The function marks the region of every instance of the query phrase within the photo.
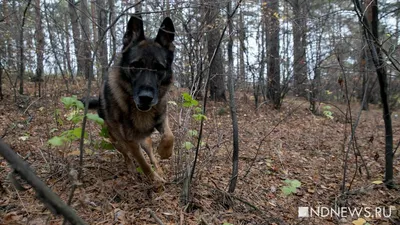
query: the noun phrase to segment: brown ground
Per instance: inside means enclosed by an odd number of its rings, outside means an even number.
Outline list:
[[[356,132],[357,146],[372,178],[367,178],[365,167],[361,166],[361,159],[351,149],[348,160],[347,187],[351,186],[351,191],[347,198],[340,198],[343,175],[343,159],[345,155],[343,150],[344,138],[349,136],[350,125],[338,109],[332,108],[334,118],[332,120],[322,116],[315,116],[308,111],[306,101],[292,98],[286,99],[281,111],[276,111],[263,104],[256,112],[250,94],[239,93],[237,97],[240,140],[239,178],[236,189],[231,199],[226,192],[231,174],[232,137],[230,112],[227,104],[210,102],[207,107],[208,113],[203,139],[206,144],[200,150],[199,161],[191,191],[192,204],[188,207],[181,204],[182,183],[175,179],[179,169],[176,165],[177,157],[161,162],[166,177],[171,183],[166,184],[163,190],[154,190],[138,175],[131,177],[127,172],[121,155],[116,151],[96,150],[91,143],[85,145],[84,173],[82,183],[75,193],[72,206],[88,224],[157,224],[150,214],[149,209],[165,224],[320,224],[351,224],[358,217],[334,218],[314,218],[298,219],[298,206],[321,206],[332,207],[336,204],[345,203],[350,207],[400,207],[400,193],[395,190],[389,190],[382,184],[372,184],[373,181],[383,180],[384,168],[384,127],[380,109],[375,106],[368,112],[363,112]],[[61,116],[67,113],[58,99],[65,95],[64,86],[56,86],[56,81],[48,81],[44,98],[20,97],[14,105],[12,91],[6,86],[6,98],[0,102],[0,135],[4,135],[3,140],[23,157],[29,156],[27,160],[41,178],[66,202],[72,183],[69,174],[72,168],[76,169],[78,164],[78,142],[60,149],[46,145],[49,138],[70,128],[66,120],[63,126],[57,126],[54,115],[56,109],[61,109]],[[0,180],[5,190],[0,196],[0,224],[62,224],[62,217],[52,215],[35,196],[33,189],[24,192],[16,191],[7,178],[10,169],[5,160],[0,158]],[[177,139],[175,150],[182,156],[192,157],[194,152],[183,149],[182,143],[188,140],[196,141],[185,135],[187,128],[198,129],[198,122],[185,120],[186,109],[181,110],[179,93],[175,91],[170,97],[179,105],[170,107],[170,122]],[[281,190],[285,179],[297,179],[302,183],[296,194],[284,196]],[[371,224],[390,224],[400,220],[393,210],[391,219],[375,218],[364,218]],[[400,119],[393,117],[395,144],[399,141]],[[90,122],[88,129],[93,140],[98,140],[98,127]],[[398,155],[394,161],[395,182],[400,183]],[[358,112],[358,105],[354,104],[351,115],[355,118]],[[32,84],[27,84],[27,93],[33,94]],[[84,83],[74,86],[74,90],[83,90]],[[345,111],[346,105],[337,103],[338,107]]]

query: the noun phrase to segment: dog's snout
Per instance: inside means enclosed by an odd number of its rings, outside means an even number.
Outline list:
[[[140,103],[141,104],[146,105],[150,105],[154,98],[154,92],[150,90],[141,90],[138,95]]]
[[[146,90],[142,90],[144,91],[140,91],[138,95],[140,103],[144,105],[150,105],[154,97],[154,95],[152,91]]]

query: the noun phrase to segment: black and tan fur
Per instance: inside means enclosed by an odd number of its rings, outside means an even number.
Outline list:
[[[156,128],[162,135],[161,141],[157,151],[162,159],[169,158],[172,154],[174,138],[168,123],[166,94],[172,81],[172,65],[174,54],[174,47],[173,43],[175,30],[171,19],[167,17],[163,21],[155,39],[148,39],[144,37],[143,22],[140,16],[134,15],[129,20],[123,42],[123,49],[121,58],[118,64],[114,66],[108,77],[104,81],[98,102],[90,102],[90,106],[99,106],[98,113],[104,120],[114,145],[123,155],[129,170],[134,173],[133,159],[137,162],[146,176],[155,181],[163,182],[162,173],[153,154],[152,143],[150,136]],[[144,157],[141,148],[146,152],[155,168],[154,172]]]

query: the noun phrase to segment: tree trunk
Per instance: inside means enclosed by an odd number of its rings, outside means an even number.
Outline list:
[[[353,0],[358,10],[358,14],[363,16],[362,20],[364,28],[364,34],[366,38],[375,67],[378,78],[380,89],[381,102],[383,107],[383,116],[385,127],[385,183],[388,188],[394,188],[393,173],[393,132],[392,127],[391,114],[389,106],[389,101],[387,73],[385,65],[386,64],[382,55],[381,48],[379,41],[379,35],[378,28],[379,24],[378,13],[378,0],[374,0],[370,2],[371,4],[367,6],[371,8],[371,14],[366,16],[364,15],[364,11],[359,0]],[[372,30],[372,34],[369,33],[368,30]]]
[[[268,98],[274,103],[274,108],[279,109],[281,104],[280,76],[280,55],[279,51],[280,47],[279,30],[279,0],[270,0],[269,2],[270,6],[268,10],[269,18],[265,21],[269,21],[270,26],[267,32],[269,31],[268,39],[269,47],[269,55],[267,73],[268,81],[267,86],[268,94]]]
[[[238,81],[239,87],[246,87],[245,65],[244,53],[245,51],[245,34],[244,21],[243,16],[244,18],[243,12],[243,8],[245,7],[241,7],[240,13],[239,16],[239,25],[240,29],[239,34],[239,40],[240,48],[239,55],[240,53],[239,64],[239,71]]]
[[[98,58],[101,68],[100,70],[102,79],[106,78],[108,67],[108,56],[107,39],[105,35],[105,33],[107,26],[107,12],[105,6],[106,5],[105,0],[97,0],[98,10],[98,38],[99,43],[98,44],[100,45],[98,51]]]
[[[97,30],[96,21],[96,20],[98,21],[101,19],[99,18],[95,18],[99,16],[99,15],[98,11],[101,10],[101,6],[99,5],[99,1],[95,1],[91,0],[90,2],[91,16],[91,22],[93,34],[93,38],[92,42],[95,43],[97,43],[100,36],[98,36],[98,32],[94,32]],[[97,3],[97,7],[96,5]],[[103,9],[104,11],[104,8]]]
[[[361,106],[362,110],[364,110],[368,111],[369,109],[369,105],[368,101],[369,93],[366,93],[366,89],[368,89],[368,80],[367,63],[366,55],[371,55],[367,53],[370,52],[366,49],[363,49],[366,43],[365,36],[362,34],[363,35],[362,40],[363,40],[361,48],[362,48],[361,52],[359,66],[360,64],[360,71],[362,82],[362,88],[360,94],[359,92],[359,97],[362,105]],[[364,100],[364,95],[366,99]],[[365,96],[364,94],[365,92]]]
[[[67,67],[71,81],[73,80],[73,71],[71,63],[70,45],[70,40],[69,35],[70,37],[69,28],[68,20],[68,16],[66,13],[64,23],[64,28],[67,32],[64,38],[66,39],[64,40],[66,44],[65,54],[65,58],[67,66]]]
[[[9,17],[6,16],[4,19],[5,27],[6,31],[4,32],[3,33],[2,37],[5,44],[6,48],[4,52],[5,56],[5,65],[2,66],[9,68],[10,68],[12,64],[13,54],[13,47],[11,35],[11,28],[10,21]],[[9,15],[8,6],[8,2],[7,0],[3,0],[3,15]]]
[[[73,35],[73,40],[75,52],[75,57],[77,61],[77,75],[83,75],[83,67],[82,52],[81,45],[82,47],[81,38],[81,34],[79,26],[78,16],[76,6],[75,0],[69,0],[68,3],[69,12],[71,20],[72,31]]]
[[[138,5],[135,6],[135,13],[143,12],[142,11],[142,6],[143,2],[142,2],[139,4],[136,3],[139,3],[141,1],[139,0],[135,0],[135,4],[136,4]]]
[[[24,27],[26,19],[26,15],[29,7],[31,3],[31,0],[29,0],[24,10],[23,15],[22,21],[20,29],[19,38],[19,72],[18,76],[19,80],[19,94],[21,94],[21,96],[24,92],[24,74],[25,70],[24,59]]]
[[[2,84],[2,79],[3,71],[3,67],[0,61],[0,100],[3,100]]]
[[[90,14],[87,0],[81,0],[80,5],[81,22],[82,30],[82,46],[81,46],[83,53],[83,72],[86,79],[92,79],[93,77],[93,64],[92,60],[91,43],[91,33],[89,23],[89,16]]]
[[[294,63],[293,67],[294,83],[294,93],[299,96],[303,97],[307,97],[306,87],[305,85],[307,81],[307,62],[306,58],[307,38],[307,34],[306,30],[307,28],[306,11],[307,3],[306,5],[307,0],[294,0],[292,5],[294,14],[294,18],[292,26],[293,28],[293,46],[294,44],[293,53]]]
[[[257,79],[254,72],[253,74],[253,94],[255,102],[255,108],[257,109],[259,105],[259,98],[260,92],[263,92],[264,86],[265,60],[266,62],[265,57],[266,56],[265,51],[266,46],[267,48],[267,44],[265,43],[266,29],[266,25],[267,25],[265,21],[267,19],[267,9],[266,4],[263,4],[262,9],[263,15],[266,15],[263,17],[263,21],[260,26],[261,30],[256,31],[258,32],[257,36],[260,37],[260,42],[257,47],[262,48],[258,50],[259,55],[258,53],[257,59],[260,65],[259,74],[258,72],[258,77]]]
[[[385,65],[386,64],[383,58],[379,44],[381,44],[376,42],[379,40],[379,32],[378,25],[379,27],[378,6],[378,0],[374,0],[372,3],[372,19],[371,23],[372,29],[372,33],[375,39],[375,46],[369,46],[373,47],[372,52],[377,74],[380,88],[381,101],[383,106],[383,115],[385,127],[385,182],[388,188],[393,188],[394,185],[393,180],[393,134],[391,116],[389,105],[388,88],[387,77],[387,73]],[[374,48],[376,51],[375,53]]]
[[[233,25],[231,17],[230,19],[231,9],[231,5],[230,0],[227,4],[227,16],[229,29],[228,56],[228,80],[229,102],[230,110],[232,119],[233,133],[233,144],[232,167],[232,173],[228,191],[229,193],[233,193],[236,187],[237,180],[238,176],[238,170],[239,152],[238,131],[237,110],[234,95],[235,94],[234,89],[234,80],[233,67],[234,69],[233,62],[233,40],[232,36],[234,32],[233,31]]]
[[[212,100],[217,101],[226,101],[225,90],[226,90],[225,85],[224,73],[222,53],[221,49],[217,49],[218,41],[220,37],[220,31],[216,25],[215,21],[219,16],[219,11],[220,5],[214,1],[210,0],[206,0],[206,19],[208,30],[206,35],[207,41],[208,59],[211,64],[209,69],[211,70],[210,85],[210,95]],[[215,51],[214,61],[211,61],[214,54]]]
[[[363,96],[365,92],[365,101],[361,97],[362,109],[365,110],[369,110],[369,103],[377,104],[377,95],[376,80],[376,76],[374,72],[375,68],[374,67],[373,57],[368,49],[364,49],[363,45],[362,57],[361,61],[362,61],[361,67],[362,67],[362,91],[359,95]],[[364,6],[366,10],[367,19],[372,25],[373,15],[373,7],[371,7],[373,0],[364,0]],[[367,43],[366,37],[363,35],[363,44]],[[366,94],[365,91],[366,89]]]
[[[110,46],[112,46],[111,51],[111,58],[110,63],[113,61],[117,53],[117,45],[116,36],[116,31],[115,26],[112,26],[110,30]],[[115,11],[114,0],[108,0],[109,12],[110,13],[109,18],[109,24],[112,24],[116,17],[115,16]]]
[[[42,76],[44,68],[43,62],[44,60],[44,38],[42,21],[40,4],[40,0],[36,0],[35,14],[36,16],[35,21],[36,19],[36,48],[37,60],[36,77],[35,82],[39,83],[38,84],[38,92],[40,98],[41,96],[41,90]]]
[[[163,16],[166,17],[170,17],[170,0],[163,0],[164,8]]]

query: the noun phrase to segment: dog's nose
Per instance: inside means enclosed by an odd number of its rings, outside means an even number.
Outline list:
[[[154,97],[153,98],[153,94],[152,92],[147,90],[145,90],[141,91],[138,95],[140,104],[143,105],[150,105]]]

